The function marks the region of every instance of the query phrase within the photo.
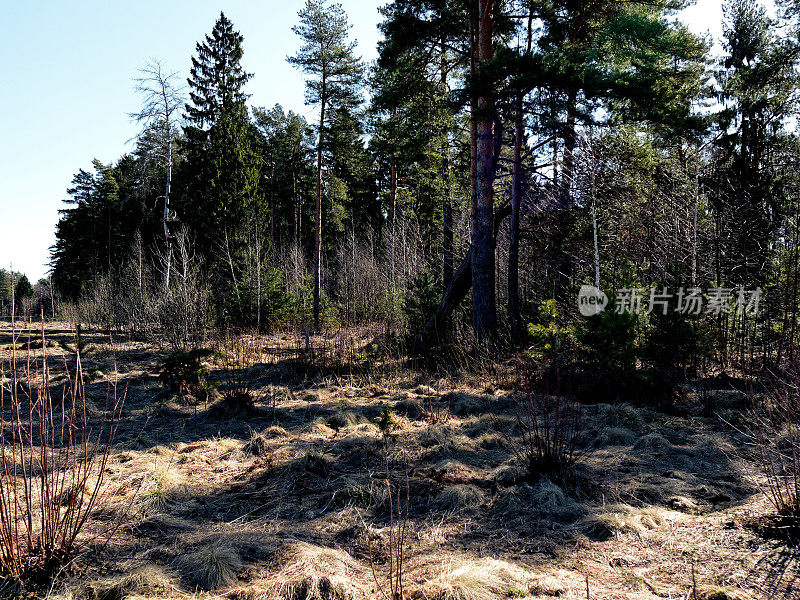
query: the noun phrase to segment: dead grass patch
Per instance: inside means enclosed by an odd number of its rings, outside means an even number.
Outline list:
[[[724,587],[710,586],[699,588],[697,592],[697,600],[753,600],[754,596],[742,589],[728,586]]]
[[[494,600],[501,597],[523,596],[528,595],[533,579],[532,574],[521,567],[505,561],[487,558],[473,561],[460,561],[443,569],[437,578],[424,584],[423,591],[426,597],[438,600]]]
[[[479,507],[485,500],[485,495],[483,491],[475,485],[467,484],[459,484],[444,488],[437,496],[435,502],[443,510],[450,512]]]
[[[643,538],[650,531],[659,529],[668,521],[674,518],[667,510],[654,507],[639,509],[623,504],[615,504],[598,508],[594,513],[589,515],[575,524],[573,528],[593,541],[602,541],[621,534],[632,534]]]
[[[656,432],[651,432],[639,438],[633,446],[634,451],[657,452],[663,452],[672,448],[672,444],[662,435]]]
[[[279,571],[270,577],[266,584],[267,592],[262,598],[282,598],[286,600],[352,600],[369,597],[371,575],[368,569],[343,550],[328,548],[304,542],[298,541],[290,544],[279,552],[278,560],[282,565]]]
[[[78,587],[72,594],[73,600],[118,600],[124,598],[128,598],[132,595],[152,595],[158,598],[176,589],[174,574],[163,568],[152,563],[139,566],[122,566],[131,569],[127,574],[107,577],[88,582]]]
[[[240,555],[234,547],[227,545],[212,545],[183,555],[176,559],[176,565],[185,578],[204,590],[208,591],[231,587],[238,582],[238,573],[244,568]]]

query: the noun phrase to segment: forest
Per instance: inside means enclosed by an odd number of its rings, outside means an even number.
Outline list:
[[[696,35],[678,17],[688,0],[392,0],[380,9],[378,60],[363,62],[346,12],[333,0],[304,0],[293,28],[296,45],[282,56],[305,80],[305,107],[252,106],[243,61],[248,41],[222,11],[182,66],[150,58],[132,77],[136,103],[134,148],[112,163],[76,164],[55,229],[48,276],[34,284],[12,268],[0,274],[0,597],[84,600],[231,598],[243,600],[482,600],[517,598],[741,600],[800,597],[800,134],[800,2],[724,0],[721,39]]]

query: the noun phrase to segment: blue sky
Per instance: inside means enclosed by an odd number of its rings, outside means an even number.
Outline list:
[[[291,29],[305,0],[256,0],[244,1],[172,0],[127,2],[34,0],[30,2],[4,2],[0,34],[0,83],[0,266],[25,272],[33,282],[46,274],[55,224],[73,174],[80,168],[90,168],[93,157],[109,163],[131,148],[129,141],[138,130],[126,115],[139,109],[132,79],[149,58],[162,59],[169,67],[185,76],[196,44],[212,27],[221,9],[244,35],[244,67],[255,75],[247,87],[252,105],[271,106],[277,102],[306,115],[312,112],[303,104],[304,78],[284,60],[300,46]],[[368,61],[376,58],[378,8],[385,0],[340,0],[351,21],[360,54]],[[701,0],[682,16],[694,31],[719,35],[720,0]]]

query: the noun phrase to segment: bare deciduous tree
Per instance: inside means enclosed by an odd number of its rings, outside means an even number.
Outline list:
[[[182,87],[175,84],[178,73],[168,71],[160,60],[150,59],[140,71],[140,77],[136,78],[136,90],[143,98],[142,109],[137,113],[132,113],[131,117],[144,126],[139,137],[155,147],[156,154],[161,156],[166,172],[163,218],[162,222],[165,247],[164,252],[164,268],[162,284],[164,294],[168,292],[172,257],[172,244],[169,231],[170,212],[169,203],[172,175],[174,140],[177,134],[180,116],[179,109],[184,103]]]

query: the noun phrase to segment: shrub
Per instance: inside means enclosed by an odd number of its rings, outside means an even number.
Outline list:
[[[261,356],[256,346],[257,341],[248,336],[233,334],[217,341],[215,355],[219,362],[223,397],[227,407],[237,412],[242,411],[251,411],[254,407],[254,402],[256,398],[256,376],[254,368]]]
[[[558,316],[556,301],[551,299],[542,302],[539,307],[539,323],[532,323],[528,325],[528,333],[534,343],[529,352],[534,360],[546,360],[553,364],[558,364],[562,362],[565,354],[572,348],[575,336],[575,329],[571,326],[561,326],[557,324]]]
[[[45,335],[42,328],[42,353],[38,356],[29,349],[19,358],[13,344],[9,355],[0,365],[0,381],[12,381],[11,387],[0,385],[0,404],[3,421],[3,434],[0,438],[0,462],[4,475],[0,480],[0,572],[22,584],[38,584],[46,581],[75,556],[81,545],[79,537],[94,509],[104,501],[104,479],[108,460],[124,398],[117,395],[115,382],[109,384],[105,409],[99,416],[99,422],[90,422],[93,411],[88,408],[79,354],[75,356],[76,376],[67,378],[59,389],[52,384]],[[12,338],[15,343],[18,333],[12,322]],[[69,373],[65,359],[64,370]]]
[[[548,476],[557,481],[562,481],[567,478],[581,454],[579,442],[583,428],[581,407],[574,399],[562,396],[552,396],[533,394],[529,392],[518,404],[518,420],[521,432],[521,443],[517,445],[516,452],[524,467],[529,479],[534,481],[543,476]]]
[[[408,331],[414,333],[421,332],[430,316],[435,310],[439,302],[439,291],[435,279],[427,272],[423,272],[410,281],[403,297],[403,313]]]
[[[759,398],[751,397],[749,432],[757,450],[757,457],[762,477],[762,485],[764,493],[778,515],[789,520],[785,528],[796,536],[800,533],[800,395],[800,374],[792,373],[775,382],[772,390]]]
[[[642,350],[642,358],[659,370],[669,372],[694,364],[703,353],[703,340],[701,330],[697,322],[689,319],[683,314],[671,309],[665,315],[658,311],[654,311],[649,316],[646,336]]]
[[[637,358],[637,351],[635,342],[636,328],[639,316],[635,313],[606,311],[590,317],[587,317],[581,321],[582,326],[577,333],[580,348],[585,359],[602,373],[617,374],[629,374],[635,370]]]
[[[171,354],[163,361],[159,377],[163,387],[172,394],[190,395],[202,401],[207,401],[211,393],[219,386],[219,382],[213,381],[210,369],[205,365],[204,360],[214,355],[214,351],[204,348],[196,348],[186,352],[175,352]]]

